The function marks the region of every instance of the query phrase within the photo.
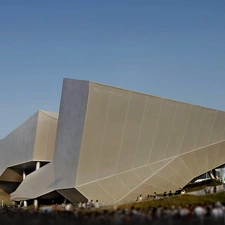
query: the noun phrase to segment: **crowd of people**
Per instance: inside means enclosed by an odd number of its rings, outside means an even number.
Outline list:
[[[97,199],[95,203],[94,204],[93,200],[89,200],[86,202],[79,202],[78,204],[78,208],[81,209],[88,209],[95,208],[99,208],[99,203]]]
[[[144,199],[142,195],[137,196],[136,201],[138,202],[143,200],[147,200],[156,199],[160,197],[161,198],[169,197],[175,195],[184,194],[185,192],[185,190],[181,188],[180,188],[177,190],[173,193],[172,193],[171,189],[167,194],[166,190],[163,194],[163,196],[158,196],[156,192],[154,192],[152,196],[148,195],[147,194],[147,198],[146,196]]]
[[[216,193],[217,191],[217,187],[216,186],[212,187],[208,186],[204,189],[205,194]]]
[[[172,206],[168,207],[160,207],[156,208],[150,207],[147,209],[143,209],[132,207],[129,209],[123,209],[117,208],[106,210],[82,210],[71,208],[71,210],[67,211],[54,210],[50,211],[25,210],[19,209],[11,209],[7,207],[0,207],[0,216],[1,224],[7,224],[22,223],[23,225],[30,224],[43,224],[52,225],[63,224],[67,225],[74,224],[85,225],[92,224],[122,225],[154,224],[154,225],[161,224],[167,225],[178,224],[214,224],[225,224],[225,208],[219,201],[215,204],[211,204],[192,206],[181,207],[183,206],[176,207]]]
[[[45,224],[49,225],[66,224],[64,225],[76,224],[83,225],[94,224],[98,225],[102,224],[113,225],[152,224],[156,225],[161,224],[165,225],[182,224],[214,224],[214,225],[221,224],[225,224],[225,206],[219,202],[215,204],[195,205],[191,205],[175,207],[173,205],[165,207],[149,207],[144,209],[138,208],[138,204],[129,208],[125,209],[120,206],[109,207],[108,209],[102,207],[98,201],[89,200],[86,202],[80,202],[76,205],[73,205],[64,201],[61,205],[53,204],[51,207],[47,206],[37,209],[27,210],[22,207],[8,207],[5,205],[0,208],[0,220],[2,224],[6,224],[23,223],[23,225],[30,224]],[[149,200],[160,198],[171,197],[169,196],[185,193],[181,188],[173,193],[170,191],[158,196],[156,192],[143,198],[143,196],[139,195],[136,201]],[[216,192],[215,187],[212,192]]]

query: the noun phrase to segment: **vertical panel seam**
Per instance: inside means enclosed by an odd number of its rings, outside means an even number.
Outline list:
[[[136,157],[138,150],[140,139],[142,131],[143,122],[145,117],[146,108],[147,102],[147,96],[146,96],[144,109],[142,119],[140,128],[138,138],[137,144],[135,152],[134,159],[132,167],[133,169],[135,164],[136,158]]]
[[[172,125],[170,131],[170,132],[167,143],[166,148],[163,159],[165,159],[167,154],[168,149],[170,141],[171,135],[174,125],[174,124],[176,117],[178,107],[178,103],[176,103],[176,107],[173,119]]]
[[[197,158],[196,157],[195,152],[198,150],[194,150],[193,152],[194,156],[197,166],[199,173],[200,176],[200,171]]]
[[[48,122],[48,130],[46,140],[45,153],[45,161],[47,158],[46,157],[48,149],[48,141],[50,129],[51,118],[49,117],[48,116],[49,121]]]
[[[221,135],[220,140],[221,141],[222,140],[225,133],[225,127],[224,125],[224,129]]]
[[[217,119],[218,111],[217,109],[216,113],[213,125],[211,130],[210,135],[208,142],[208,146],[211,142],[211,139],[215,125],[216,119]]]
[[[202,124],[204,117],[205,113],[205,109],[204,108],[203,114],[199,128],[195,142],[193,150],[194,149],[195,149],[198,139],[199,135],[202,125]]]
[[[211,130],[207,144],[208,148],[210,146],[210,142],[212,141],[210,141],[212,136],[215,124],[218,113],[218,110],[216,110],[216,112],[213,125],[212,126]],[[209,168],[209,162],[207,167]],[[218,153],[217,154],[218,156]],[[216,156],[216,158],[217,158],[217,157]]]
[[[36,124],[35,135],[34,139],[33,152],[33,160],[35,156],[35,152],[37,143],[37,133],[39,125],[39,123],[38,123],[40,111],[37,112]]]
[[[155,131],[153,140],[152,145],[150,149],[150,153],[148,161],[148,165],[150,162],[150,161],[152,153],[154,146],[156,135],[158,128],[159,121],[160,119],[162,108],[164,101],[163,97],[162,100],[159,113],[157,120],[156,128]]]
[[[183,145],[187,130],[191,115],[193,107],[193,105],[191,105],[191,107],[189,115],[186,126],[184,134],[182,139],[181,146],[179,151],[179,155],[181,153]]]
[[[103,147],[105,134],[106,127],[108,116],[110,101],[111,95],[111,91],[112,91],[110,87],[110,91],[109,94],[107,107],[105,120],[104,125],[103,132],[102,141],[101,145],[99,158],[97,170],[96,175],[96,179],[98,179],[98,175],[101,163],[101,156],[103,151]]]
[[[117,159],[116,173],[117,173],[119,165],[120,158],[123,144],[123,140],[125,131],[126,125],[128,114],[130,104],[131,94],[131,90],[129,93],[129,97],[128,102],[126,114],[124,124],[122,136],[119,150],[118,161]]]
[[[75,179],[75,183],[74,185],[76,186],[79,176],[80,170],[80,162],[82,158],[82,152],[83,146],[83,142],[86,130],[86,125],[85,127],[87,120],[86,122],[87,118],[86,117],[87,115],[89,103],[90,91],[90,87],[91,83],[89,82],[87,82],[88,89],[87,92],[86,104],[85,111],[84,119],[83,124],[83,128],[81,140],[80,147],[80,152],[78,157],[77,174]],[[58,131],[58,123],[57,125],[57,129]],[[57,136],[57,132],[56,133],[56,138]],[[54,154],[55,156],[55,153]]]
[[[214,160],[214,168],[215,166],[215,162],[219,161],[217,160],[218,158],[219,152],[220,154],[221,146],[223,142],[220,142],[219,147],[217,148],[219,148],[216,156],[216,160]],[[219,165],[218,164],[218,166],[219,166]]]

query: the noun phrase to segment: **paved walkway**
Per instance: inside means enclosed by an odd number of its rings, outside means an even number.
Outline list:
[[[203,190],[200,190],[192,192],[187,192],[187,194],[196,195],[205,195],[206,193],[205,194],[205,189],[201,189]],[[217,187],[217,193],[220,192],[225,191],[225,184],[221,184],[223,185],[219,185],[215,186]],[[211,194],[215,193],[213,191],[214,186],[213,188],[212,186],[208,188],[210,188],[210,194]]]

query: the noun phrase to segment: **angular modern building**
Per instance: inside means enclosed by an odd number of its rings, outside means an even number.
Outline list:
[[[27,120],[21,125],[5,137],[4,139],[0,140],[0,200],[9,203],[9,194],[14,191],[21,183],[25,179],[26,175],[31,173],[40,167],[45,165],[53,160],[55,144],[55,140],[58,120],[58,113],[55,113],[43,111],[38,111]]]
[[[161,193],[169,190],[174,191],[184,186],[194,178],[208,171],[225,164],[225,112],[136,92],[91,82],[68,79],[64,79],[63,84],[59,114],[42,111],[38,112],[6,137],[0,141],[0,187],[5,194],[10,193],[10,199],[17,201],[34,199],[63,197],[74,203],[90,199],[113,203],[126,200],[134,200],[140,193],[144,196],[154,192]]]

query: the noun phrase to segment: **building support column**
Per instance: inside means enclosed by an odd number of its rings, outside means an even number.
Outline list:
[[[27,201],[23,201],[23,204],[24,208],[27,208]]]
[[[23,201],[23,204],[24,208],[27,208],[27,201]],[[23,172],[23,180],[25,180],[26,176],[26,174],[24,170]]]
[[[36,170],[40,169],[40,162],[36,162]]]
[[[23,173],[23,181],[26,177],[26,174],[24,170]]]
[[[38,200],[36,198],[34,201],[34,209],[37,209],[38,207]]]
[[[34,206],[34,209],[37,209],[38,207],[38,200],[36,199],[34,199],[34,204],[33,202]],[[36,162],[36,170],[40,169],[40,162]]]
[[[215,179],[215,178],[212,171],[208,171],[208,173],[211,179]]]

